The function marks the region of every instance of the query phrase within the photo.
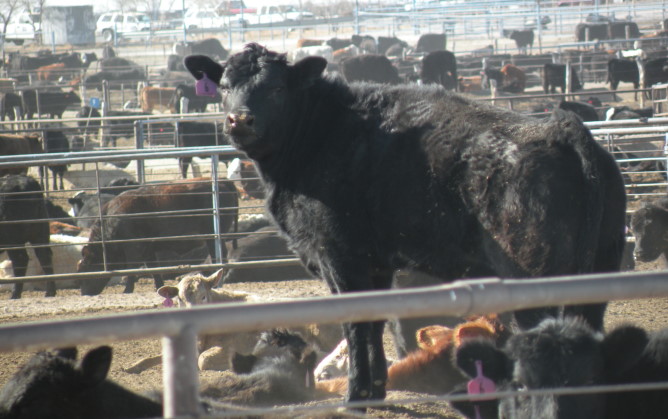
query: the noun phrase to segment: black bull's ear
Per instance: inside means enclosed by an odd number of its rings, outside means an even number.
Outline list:
[[[289,81],[290,87],[297,88],[306,88],[312,85],[315,80],[321,76],[327,65],[327,60],[318,56],[310,56],[304,58],[297,62],[291,67],[289,75]]]
[[[198,80],[202,79],[204,74],[217,85],[219,85],[225,68],[208,56],[200,55],[191,55],[184,58],[184,65],[191,74]]]

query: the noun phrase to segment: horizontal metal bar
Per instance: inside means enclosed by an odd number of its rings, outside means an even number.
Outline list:
[[[140,160],[170,158],[205,156],[216,154],[231,157],[245,157],[243,153],[230,146],[190,147],[175,147],[168,150],[141,149],[125,151],[116,151],[106,155],[99,152],[80,152],[58,153],[6,156],[0,157],[0,168],[7,167],[15,167],[39,165],[58,165],[70,163],[103,162],[125,160]]]
[[[148,276],[153,274],[170,273],[185,273],[197,271],[216,270],[221,268],[232,269],[264,268],[286,266],[295,266],[300,265],[300,260],[296,258],[285,258],[283,259],[278,259],[258,261],[238,262],[230,262],[222,264],[208,264],[184,265],[165,267],[116,270],[84,273],[71,273],[48,275],[39,275],[0,279],[0,284],[24,283],[29,282],[42,282],[48,280],[81,280],[110,277],[114,276],[137,275],[144,275]]]
[[[462,316],[563,304],[580,304],[622,299],[647,298],[668,296],[667,271],[658,272],[603,274],[516,280],[502,280],[495,278],[457,281],[452,284],[403,290],[375,291],[263,304],[243,303],[207,305],[189,309],[151,310],[61,321],[45,321],[0,326],[0,351],[32,350],[83,344],[99,344],[111,341],[175,336],[182,332],[184,325],[191,325],[200,333],[230,333],[279,327],[292,327],[310,323],[331,323],[388,319],[388,317],[418,317],[432,315]]]

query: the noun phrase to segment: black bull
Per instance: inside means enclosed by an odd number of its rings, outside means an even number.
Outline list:
[[[308,57],[292,65],[283,56],[253,43],[229,58],[224,66],[202,56],[187,57],[184,64],[198,80],[205,74],[225,90],[226,130],[232,144],[253,159],[265,184],[269,212],[312,276],[324,278],[334,293],[389,289],[396,269],[420,270],[448,281],[483,276],[532,277],[618,270],[624,244],[625,194],[622,178],[613,157],[595,142],[589,132],[577,118],[559,110],[545,122],[469,100],[438,87],[392,86],[372,84],[347,85],[322,75],[327,61],[318,57]],[[387,370],[382,338],[384,321],[344,324],[350,357],[348,399],[384,398]],[[605,303],[565,308],[571,314],[581,314],[596,328],[601,329]],[[529,327],[557,309],[516,311],[515,316],[522,327]]]

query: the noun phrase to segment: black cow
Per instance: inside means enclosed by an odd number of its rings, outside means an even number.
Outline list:
[[[423,84],[428,84],[432,83],[441,85],[447,89],[456,91],[458,82],[457,67],[457,63],[454,53],[444,50],[442,51],[436,51],[428,53],[422,60],[422,66],[420,76]]]
[[[177,143],[177,147],[199,147],[221,145],[225,145],[229,144],[226,138],[219,128],[217,123],[186,121],[176,123]],[[187,171],[192,161],[192,157],[180,157],[179,159],[182,177],[187,179]]]
[[[350,45],[354,45],[352,39],[331,38],[324,43],[329,46],[333,48],[331,49],[334,51],[347,47]]]
[[[160,254],[184,254],[201,244],[200,240],[193,239],[189,240],[152,240],[152,238],[204,234],[213,234],[211,186],[210,179],[200,178],[186,181],[178,181],[157,185],[147,185],[121,193],[110,200],[102,210],[106,216],[102,221],[96,220],[91,228],[88,245],[83,248],[79,268],[79,272],[94,272],[103,270],[103,250],[106,254],[107,269],[128,269],[160,265]],[[238,212],[238,193],[231,182],[219,182],[220,233],[226,233],[236,226]],[[110,279],[103,279],[82,281],[81,289],[82,295],[98,295]],[[142,238],[146,241],[106,243],[104,247],[100,241],[103,237],[107,240],[125,240]],[[133,291],[136,277],[129,276],[124,292],[128,293]],[[212,238],[205,241],[210,255],[215,255],[215,246]],[[151,215],[146,213],[178,211],[178,215]],[[154,280],[157,288],[163,286],[164,280],[156,276]],[[176,260],[170,259],[161,264],[174,264]],[[140,216],[127,216],[132,214],[143,214]],[[223,248],[223,258],[226,252]]]
[[[545,94],[550,93],[555,93],[557,87],[561,88],[562,93],[565,93],[566,85],[566,65],[562,64],[545,63],[543,69],[543,87]],[[582,89],[582,86],[576,72],[572,66],[571,69],[571,90],[574,92]]]
[[[3,122],[6,118],[13,121],[17,116],[22,118],[23,114],[23,104],[20,96],[16,93],[10,92],[0,93],[0,105],[1,107],[0,118]],[[16,110],[14,109],[18,109],[18,116]]]
[[[416,48],[416,52],[421,53],[428,53],[437,51],[441,51],[446,49],[446,33],[440,33],[438,34],[434,33],[430,33],[428,34],[424,34],[420,36],[417,42]]]
[[[485,376],[495,382],[498,391],[507,391],[520,389],[533,390],[613,384],[630,384],[668,381],[668,361],[665,356],[668,350],[668,329],[649,335],[640,328],[628,325],[618,327],[604,336],[593,330],[579,318],[556,319],[548,319],[535,328],[512,336],[501,350],[497,348],[491,340],[465,340],[456,353],[455,360],[460,369],[470,377],[477,377],[476,362],[480,362]],[[498,401],[452,403],[469,418],[515,417],[519,419],[529,418],[610,419],[635,418],[650,419],[662,417],[668,406],[668,391],[664,389],[649,391],[623,391],[560,395],[520,395]],[[473,407],[476,403],[481,414],[476,416]]]
[[[202,394],[222,402],[243,405],[251,405],[270,406],[304,402],[313,400],[315,387],[314,372],[316,364],[316,351],[298,334],[281,328],[262,333],[252,353],[247,355],[236,353],[232,356],[230,363],[234,375],[223,375],[202,384]]]
[[[384,55],[391,55],[386,53],[393,47],[399,46],[401,48],[407,48],[409,47],[408,43],[396,37],[391,37],[379,36],[377,44],[377,53]]]
[[[628,21],[615,21],[608,23],[608,35],[609,39],[625,39],[640,38],[641,34],[638,27],[637,23]]]
[[[581,42],[597,40],[605,40],[609,38],[608,29],[607,23],[599,23],[595,24],[591,23],[580,23],[576,25],[575,32],[576,41]],[[589,35],[587,40],[587,30]]]
[[[99,64],[101,70],[105,71],[125,71],[135,69],[142,69],[135,61],[121,57],[115,56],[110,58],[101,60]]]
[[[243,51],[230,57],[224,66],[202,56],[186,57],[186,66],[197,79],[205,74],[228,92],[222,104],[228,112],[224,127],[232,144],[254,161],[265,184],[269,212],[311,275],[325,279],[334,292],[389,289],[396,269],[409,268],[448,280],[478,276],[531,277],[572,273],[618,271],[623,249],[625,224],[625,193],[622,177],[612,156],[595,142],[586,127],[573,115],[558,110],[548,123],[473,101],[436,87],[416,86],[348,85],[321,75],[328,63],[320,57],[308,57],[290,66],[284,56],[251,43]],[[387,372],[382,346],[383,321],[346,324],[344,329],[353,368],[349,371],[349,400],[384,398]],[[601,328],[605,304],[569,307],[566,312],[582,314],[597,330]],[[515,319],[522,328],[531,327],[554,309],[516,311]]]
[[[208,38],[203,40],[188,42],[185,45],[183,42],[179,42],[174,45],[173,51],[175,55],[184,56],[190,54],[199,54],[208,56],[214,59],[223,60],[227,59],[229,53],[222,45],[218,39],[214,38]]]
[[[49,275],[53,274],[52,252],[49,247],[38,247],[48,245],[50,241],[48,214],[42,188],[36,180],[28,176],[20,175],[7,175],[0,178],[0,251],[7,251],[9,258],[12,261],[15,277],[24,277],[30,259],[24,247],[28,242],[34,246],[34,251],[45,274]],[[22,296],[23,283],[15,283],[11,297],[16,300]],[[56,296],[56,289],[54,281],[47,281],[46,292],[47,297]],[[14,223],[17,221],[26,221],[21,223]]]
[[[504,78],[504,74],[497,68],[487,67],[482,70],[481,75],[482,75],[481,86],[484,88],[491,88],[490,81],[493,80],[496,82],[497,88],[503,86]]]
[[[612,120],[635,119],[645,119],[653,117],[653,109],[650,107],[633,109],[627,106],[610,107],[605,113],[605,120]]]
[[[73,347],[51,352],[41,352],[32,357],[5,385],[0,393],[0,418],[6,419],[64,418],[73,419],[115,419],[161,417],[163,409],[161,403],[135,393],[107,379],[112,359],[112,348],[104,346],[90,350],[79,362],[76,361],[77,351]]]
[[[97,88],[98,90],[102,90],[102,82],[105,81],[109,82],[109,88],[119,89],[124,84],[131,84],[146,80],[146,76],[145,71],[141,68],[133,68],[126,70],[103,70],[85,77],[83,81],[85,88]]]
[[[402,81],[399,76],[397,68],[393,66],[390,60],[383,55],[371,54],[363,54],[357,56],[349,57],[341,61],[340,66],[342,74],[348,82],[365,81],[392,84],[398,84]]]
[[[176,87],[176,89],[173,97],[174,103],[173,105],[176,113],[181,113],[181,98],[188,98],[188,112],[191,113],[196,112],[201,113],[205,112],[208,105],[219,103],[223,100],[220,92],[216,92],[216,96],[213,97],[209,96],[200,96],[196,95],[194,85],[180,84]]]
[[[69,142],[67,137],[62,130],[54,129],[47,129],[43,131],[44,135],[44,153],[62,153],[69,152],[70,150]],[[53,178],[53,190],[57,190],[57,179],[60,178],[60,190],[64,189],[63,179],[64,174],[67,170],[67,164],[63,164],[61,165],[49,165],[48,167],[52,174]],[[43,179],[45,173],[43,167],[40,167],[40,175]]]
[[[32,119],[34,115],[47,115],[52,118],[62,118],[63,113],[69,106],[76,105],[80,105],[81,99],[74,91],[68,92],[38,92],[32,89],[23,90],[23,111],[25,119]]]
[[[643,202],[642,206],[633,213],[631,219],[631,229],[635,237],[635,245],[634,256],[636,260],[644,262],[650,262],[656,260],[662,255],[668,257],[668,239],[665,232],[668,231],[668,198],[664,197],[657,200]]]
[[[255,233],[239,239],[236,250],[228,241],[228,258],[230,262],[241,262],[288,258],[296,257],[294,253],[288,249],[286,240],[278,234],[275,226],[259,228]],[[283,266],[248,268],[237,269],[233,268],[226,271],[223,278],[223,283],[278,281],[301,279],[307,279],[311,277],[301,265]]]
[[[106,194],[117,195],[128,190],[135,189],[140,186],[138,182],[133,179],[126,177],[120,177],[111,180],[105,186],[100,188],[99,191],[102,194]]]
[[[77,226],[82,228],[89,229],[100,217],[100,208],[115,197],[116,195],[108,193],[92,194],[81,191],[77,193],[72,197],[68,198]]]
[[[636,61],[630,60],[613,58],[608,61],[607,66],[608,72],[606,81],[610,83],[611,90],[615,91],[617,88],[620,82],[626,82],[633,83],[634,89],[639,89],[639,70]],[[637,100],[637,91],[634,94],[634,99]]]
[[[518,50],[520,54],[527,54],[527,47],[532,48],[534,41],[534,33],[533,29],[526,29],[524,30],[504,30],[503,33],[504,36],[515,41]]]
[[[655,58],[643,62],[644,77],[643,78],[643,87],[648,88],[655,84],[668,82],[668,58]]]
[[[597,121],[600,119],[598,114],[595,108],[591,105],[587,103],[582,102],[566,101],[561,101],[558,106],[560,109],[572,112],[578,116],[581,120],[585,122],[592,121]]]

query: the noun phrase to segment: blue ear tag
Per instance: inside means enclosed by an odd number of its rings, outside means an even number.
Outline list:
[[[206,74],[203,74],[201,79],[197,80],[195,84],[195,92],[197,96],[206,96],[215,97],[217,92],[217,85],[212,81],[208,78]]]

